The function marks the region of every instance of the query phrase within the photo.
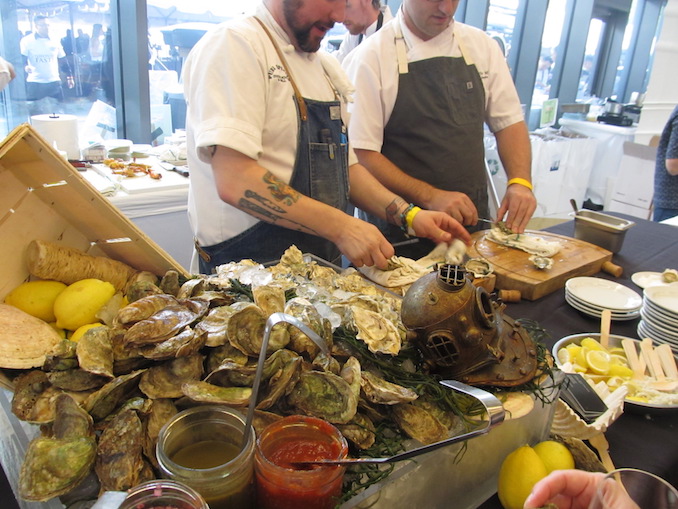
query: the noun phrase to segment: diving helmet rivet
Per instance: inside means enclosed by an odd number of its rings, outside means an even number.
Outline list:
[[[429,304],[433,305],[437,304],[438,300],[438,299],[437,295],[436,295],[431,292],[430,291],[427,295],[427,300]]]

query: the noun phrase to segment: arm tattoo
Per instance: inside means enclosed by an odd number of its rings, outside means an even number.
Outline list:
[[[288,218],[284,218],[270,211],[251,201],[241,198],[237,206],[242,210],[261,219],[274,224],[279,220],[283,220],[289,222],[293,227],[291,229],[308,233],[315,235],[319,234],[312,229],[302,224]]]
[[[268,185],[268,187],[274,199],[285,204],[285,205],[290,206],[297,202],[301,195],[293,188],[276,177],[270,172],[266,172],[262,180]]]
[[[287,212],[281,207],[277,205],[267,198],[258,194],[254,191],[250,190],[245,190],[245,197],[253,199],[257,201],[262,205],[271,210],[278,213],[283,214]]]
[[[387,222],[394,225],[399,226],[402,224],[402,219],[400,216],[400,211],[405,209],[408,205],[405,200],[400,197],[396,197],[385,209],[386,217]]]

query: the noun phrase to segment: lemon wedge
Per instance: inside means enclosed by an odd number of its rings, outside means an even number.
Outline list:
[[[601,375],[605,375],[609,374],[611,363],[611,358],[610,354],[602,350],[592,350],[586,353],[586,362],[590,370],[594,373]]]

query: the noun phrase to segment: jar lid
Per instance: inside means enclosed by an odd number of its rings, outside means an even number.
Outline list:
[[[144,482],[130,489],[119,509],[151,509],[155,507],[170,507],[178,509],[209,509],[209,507],[203,498],[199,493],[189,486],[177,481],[165,479]]]

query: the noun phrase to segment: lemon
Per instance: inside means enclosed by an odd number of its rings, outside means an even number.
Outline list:
[[[95,279],[83,279],[70,285],[61,292],[54,303],[54,311],[56,318],[57,326],[73,331],[86,324],[94,323],[98,320],[94,317],[99,310],[115,293],[115,287],[110,283]]]
[[[610,353],[611,361],[612,364],[615,365],[624,366],[628,367],[628,362],[626,358],[626,357],[616,354],[614,354]]]
[[[65,290],[67,286],[63,283],[55,281],[45,280],[38,280],[23,283],[10,292],[5,299],[5,303],[9,304],[33,316],[41,319],[49,323],[56,320],[53,309],[55,300],[60,293]]]
[[[67,335],[66,331],[62,328],[57,327],[56,322],[50,322],[49,325],[55,330],[56,330],[59,335],[64,339],[66,339]]]
[[[535,484],[548,474],[547,467],[532,447],[525,445],[510,453],[504,460],[499,471],[498,486],[498,497],[504,509],[522,509],[525,501]]]
[[[83,335],[90,329],[104,325],[100,323],[88,323],[90,324],[85,324],[77,328],[72,334],[69,339],[74,342],[78,342]]]
[[[581,343],[580,343],[582,347],[587,348],[590,350],[607,351],[607,349],[601,345],[598,341],[593,338],[589,337],[585,337],[587,338],[582,339]]]
[[[610,365],[609,371],[609,375],[612,377],[630,378],[633,376],[633,372],[628,366],[613,364]]]
[[[602,375],[606,375],[610,372],[611,360],[610,355],[605,351],[599,350],[590,350],[586,355],[586,361],[589,368],[592,372],[598,374]]]
[[[569,352],[572,359],[576,358],[576,357],[581,350],[582,346],[572,343],[565,347],[568,352]]]
[[[557,356],[560,363],[563,364],[570,362],[571,358],[570,353],[567,349],[559,349],[557,353]]]
[[[551,440],[547,440],[536,444],[533,448],[539,457],[543,462],[546,468],[549,473],[555,470],[575,469],[575,462],[572,454],[568,448],[563,444],[559,442]]]
[[[586,370],[588,368],[587,355],[588,354],[590,350],[586,347],[582,347],[577,354],[577,355],[574,361],[575,363],[576,364],[580,366]]]
[[[612,355],[617,355],[622,357],[626,360],[626,353],[623,348],[619,347],[612,347],[608,349],[608,353]]]

